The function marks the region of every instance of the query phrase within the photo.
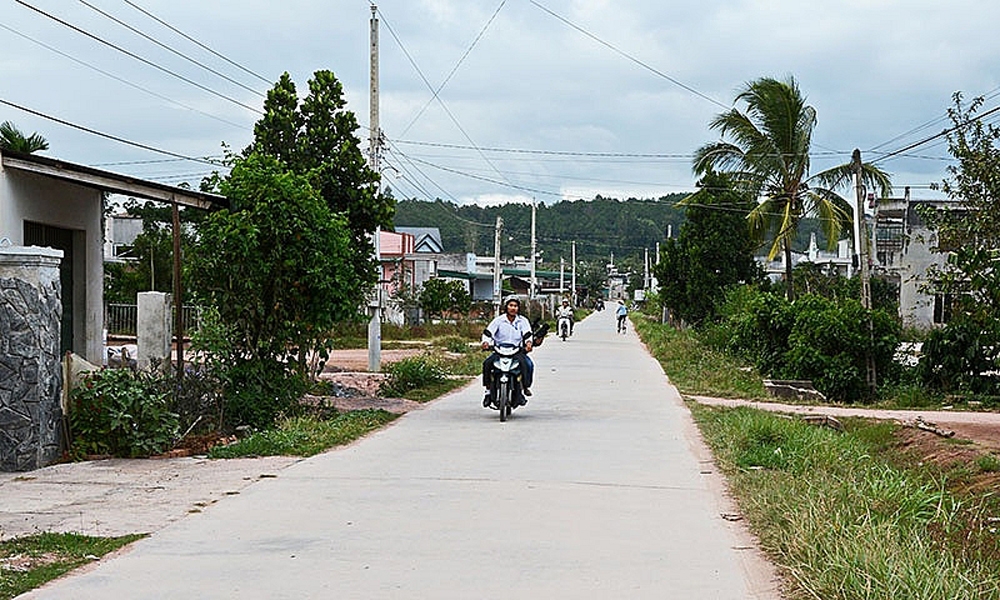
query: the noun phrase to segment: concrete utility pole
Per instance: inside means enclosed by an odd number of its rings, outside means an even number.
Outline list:
[[[561,297],[564,293],[565,288],[564,281],[565,259],[562,257],[560,257],[560,269],[559,292]]]
[[[577,292],[576,269],[576,243],[574,240],[571,247],[572,265],[571,296],[571,304],[575,307],[577,303]]]
[[[371,7],[372,15],[370,23],[370,126],[369,155],[370,167],[376,173],[380,173],[380,158],[379,154],[381,138],[379,123],[379,67],[378,63],[379,53],[377,7],[373,3]],[[382,268],[380,260],[380,227],[376,227],[373,237],[374,254],[378,272],[375,290],[369,306],[371,315],[368,328],[368,367],[371,372],[380,372],[381,336],[382,280]],[[375,194],[379,193],[378,186]]]
[[[178,381],[183,379],[184,367],[184,355],[183,290],[181,276],[181,229],[178,206],[175,201],[172,205],[173,278],[173,292],[175,316],[175,332],[176,352],[177,360],[176,364]]]
[[[536,229],[537,203],[533,197],[531,205],[531,253],[530,270],[531,268],[530,281],[531,288],[529,291],[529,300],[534,299],[537,284],[536,271],[537,246]]]
[[[648,292],[650,282],[649,273],[649,259],[648,248],[644,248],[644,275],[643,286],[644,292]]]
[[[868,239],[864,224],[864,203],[865,191],[862,184],[862,165],[860,149],[855,149],[852,155],[852,162],[854,173],[856,197],[855,232],[855,252],[858,262],[861,293],[861,301],[868,314],[868,323],[869,337],[872,344],[874,336],[872,319],[870,311],[872,307],[870,284],[870,277]],[[875,393],[877,382],[876,366],[873,353],[870,348],[866,354],[866,382],[871,393]]]
[[[500,243],[502,227],[502,218],[498,215],[496,219],[494,249],[494,287],[493,294],[495,314],[500,314],[502,286],[501,259]]]

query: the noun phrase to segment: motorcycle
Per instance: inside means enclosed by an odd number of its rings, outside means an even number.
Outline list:
[[[520,346],[515,344],[497,344],[493,348],[497,358],[491,363],[490,376],[490,396],[491,402],[489,407],[499,411],[500,421],[505,422],[515,408],[523,404],[525,399],[521,385],[520,363],[515,357],[520,351]]]
[[[562,340],[562,341],[566,341],[567,337],[571,334],[571,325],[570,318],[566,316],[560,316],[558,319],[557,329]]]

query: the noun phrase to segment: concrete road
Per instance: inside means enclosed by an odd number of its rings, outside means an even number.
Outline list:
[[[778,598],[772,571],[760,558],[739,522],[724,519],[732,513],[709,457],[699,442],[678,394],[632,332],[615,334],[613,310],[605,310],[580,323],[567,343],[551,337],[534,355],[537,369],[534,398],[502,425],[494,411],[483,409],[478,384],[401,417],[395,424],[353,445],[297,463],[159,531],[122,554],[23,597],[41,599],[176,598],[450,598],[466,600],[473,598],[687,598],[722,599]]]

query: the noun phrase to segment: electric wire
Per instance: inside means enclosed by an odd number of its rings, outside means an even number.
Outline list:
[[[396,149],[392,141],[385,138],[389,145],[389,149],[394,155],[398,155],[409,164],[426,180],[432,185],[438,189],[451,199],[457,202],[457,199],[435,181],[427,175],[404,154]],[[399,166],[402,172],[406,173],[415,183],[416,179],[402,161]],[[433,195],[424,190],[424,192],[429,199]]]
[[[506,0],[501,0],[500,4],[472,42],[442,82],[434,92],[432,98],[428,100],[401,132],[400,136],[404,136],[422,115],[447,84],[484,35],[499,13],[506,3]]]
[[[0,103],[47,120],[91,134],[145,150],[190,161],[216,166],[225,166],[216,161],[207,160],[203,158],[192,157],[140,143],[96,130],[64,120],[18,104],[0,98]]]
[[[394,30],[391,25],[385,18],[380,9],[377,13],[380,15],[391,35],[399,46],[402,51],[423,82],[432,93],[437,101],[453,123],[472,146],[478,147],[471,137],[440,97],[434,91],[434,89]],[[490,165],[501,178],[507,180],[506,176],[497,168],[484,153],[479,152],[485,162]]]
[[[77,0],[83,5],[132,32],[183,59],[239,87],[264,99],[265,94],[248,86],[181,52],[160,41],[86,1],[87,0]]]
[[[611,50],[617,54],[685,90],[726,110],[730,107],[657,69],[620,49],[541,4],[535,0],[528,1],[541,10],[577,31]]]
[[[182,31],[133,2],[129,0],[123,0],[126,4],[191,42],[233,66],[269,85],[273,83],[266,78],[227,57]]]
[[[1000,112],[1000,105],[968,119],[962,123],[957,124],[934,135],[908,145],[900,149],[886,154],[872,161],[872,164],[885,161],[933,141],[948,135],[988,116],[995,113]]]
[[[8,31],[74,62],[135,89],[185,109],[190,110],[212,119],[247,131],[252,130],[245,125],[236,123],[183,103],[130,81],[77,58],[52,46],[31,37],[6,25],[0,23],[0,28]]]
[[[132,58],[204,91],[261,115],[264,115],[263,111],[201,84],[112,43],[107,41],[102,38],[38,8],[22,0],[13,0],[17,3],[43,16],[77,32],[99,43],[111,48]]]

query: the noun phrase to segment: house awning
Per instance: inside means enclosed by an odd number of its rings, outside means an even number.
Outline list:
[[[50,158],[6,151],[0,154],[3,168],[39,174],[94,188],[107,192],[133,196],[145,199],[209,210],[229,207],[228,199],[223,196],[196,191],[163,184]]]

